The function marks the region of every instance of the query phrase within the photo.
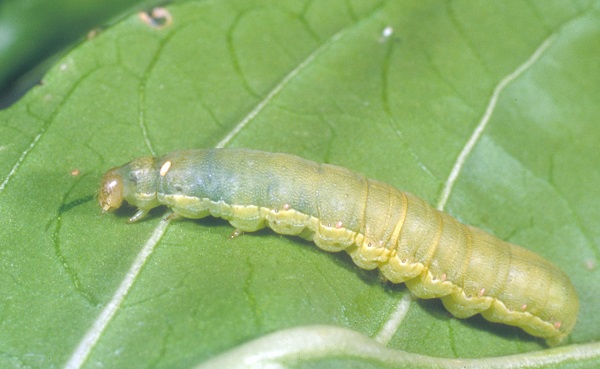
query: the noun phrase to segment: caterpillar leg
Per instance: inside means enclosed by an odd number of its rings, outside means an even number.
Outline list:
[[[175,212],[170,213],[166,218],[165,216],[165,220],[174,220],[179,219],[184,217],[180,214]]]
[[[240,236],[244,233],[244,231],[238,228],[235,228],[234,230],[228,238],[230,240],[231,240]]]
[[[138,210],[128,221],[128,223],[132,223],[136,222],[144,217],[148,214],[149,210],[145,209],[138,209]]]

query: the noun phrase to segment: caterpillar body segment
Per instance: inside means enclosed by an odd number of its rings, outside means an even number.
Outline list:
[[[312,162],[296,156],[243,149],[206,149],[174,152],[158,158],[144,157],[110,170],[105,174],[99,194],[99,202],[104,211],[115,210],[124,200],[140,209],[129,221],[141,219],[152,208],[162,205],[170,207],[176,214],[190,218],[211,216],[224,218],[240,231],[251,232],[266,227],[284,235],[296,235],[315,242],[321,249],[332,252],[346,250],[358,266],[365,269],[379,268],[387,279],[395,283],[404,282],[418,298],[441,298],[445,307],[456,317],[466,318],[479,313],[488,320],[520,327],[530,334],[546,339],[549,344],[558,344],[571,332],[576,321],[579,304],[575,289],[566,274],[553,264],[527,249],[502,241],[479,229],[461,223],[415,196],[398,190],[384,183],[367,178],[342,167]]]

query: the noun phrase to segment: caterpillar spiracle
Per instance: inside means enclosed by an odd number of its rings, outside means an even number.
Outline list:
[[[487,320],[519,327],[531,335],[543,338],[551,345],[559,344],[573,330],[579,307],[576,291],[566,274],[553,264],[527,249],[505,242],[477,228],[462,223],[415,196],[338,166],[316,163],[289,154],[271,153],[244,149],[205,149],[174,152],[160,157],[142,157],[110,170],[104,175],[98,197],[103,211],[118,209],[124,201],[139,208],[130,221],[137,221],[158,205],[166,205],[177,215],[189,218],[218,217],[226,219],[239,231],[253,232],[266,226],[281,234],[298,236],[314,241],[319,248],[332,252],[346,250],[358,266],[365,269],[379,268],[384,277],[394,283],[404,283],[418,298],[441,298],[444,306],[457,318],[466,318],[479,313]]]

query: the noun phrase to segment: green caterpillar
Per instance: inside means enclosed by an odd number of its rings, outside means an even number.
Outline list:
[[[166,205],[178,215],[190,218],[211,216],[225,218],[238,230],[252,232],[268,226],[279,234],[296,235],[315,242],[321,249],[332,252],[346,250],[358,266],[365,269],[379,268],[384,276],[393,283],[404,283],[418,298],[441,298],[444,305],[455,317],[464,318],[480,313],[486,320],[517,326],[532,335],[544,338],[552,345],[560,343],[572,330],[576,321],[579,305],[576,292],[567,275],[554,265],[531,251],[498,239],[481,230],[461,223],[415,196],[398,190],[384,183],[367,178],[342,167],[312,162],[289,154],[270,153],[244,149],[206,149],[174,152],[161,157],[142,157],[108,171],[104,176],[99,195],[99,204],[105,212],[119,208],[124,200],[138,208],[131,222],[141,219],[154,207]]]

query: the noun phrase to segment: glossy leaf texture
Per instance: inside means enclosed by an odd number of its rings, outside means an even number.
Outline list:
[[[474,3],[466,1],[324,1],[233,1],[192,1],[171,5],[154,14],[135,14],[80,45],[58,62],[41,84],[8,110],[0,112],[0,266],[0,367],[149,367],[164,368],[217,367],[370,367],[374,368],[483,366],[592,367],[600,365],[600,319],[597,315],[600,241],[600,145],[600,5],[599,1]],[[553,350],[516,328],[490,323],[479,317],[463,320],[453,318],[437,300],[413,301],[404,285],[387,284],[374,272],[361,270],[344,254],[329,254],[298,238],[279,236],[268,230],[229,239],[232,229],[224,220],[162,220],[169,212],[161,207],[141,223],[126,224],[134,208],[102,215],[95,197],[101,174],[136,157],[204,147],[242,147],[295,154],[316,161],[341,165],[422,197],[457,218],[534,251],[560,266],[571,278],[581,297],[579,321],[566,345]]]

